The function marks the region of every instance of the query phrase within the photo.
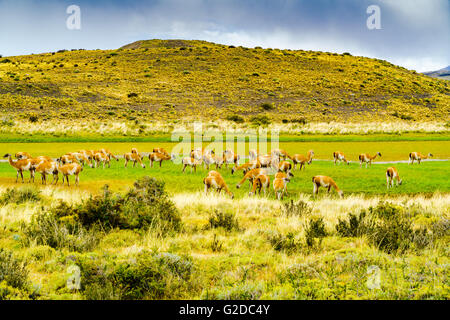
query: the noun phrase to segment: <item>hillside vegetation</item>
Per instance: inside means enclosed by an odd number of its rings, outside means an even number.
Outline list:
[[[237,122],[247,121],[262,124],[269,122],[293,122],[336,121],[341,122],[370,120],[429,121],[448,121],[450,112],[450,89],[447,81],[431,78],[381,60],[353,56],[347,53],[340,54],[321,52],[235,47],[199,41],[171,40],[137,41],[116,50],[74,50],[0,58],[0,113],[3,117],[2,125],[15,121],[39,122],[68,119],[103,120],[113,119],[123,121],[147,120],[206,119],[211,121],[228,119]]]

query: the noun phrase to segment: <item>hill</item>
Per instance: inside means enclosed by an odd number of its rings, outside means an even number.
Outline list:
[[[424,74],[428,76],[437,78],[441,79],[450,80],[450,66],[448,66],[448,67],[440,69],[440,70],[428,72],[424,72]]]
[[[309,51],[235,47],[200,41],[176,40],[150,40],[136,42],[115,50],[61,50],[57,52],[0,58],[0,113],[19,119],[39,120],[58,119],[121,119],[125,120],[148,119],[163,120],[204,118],[209,120],[232,119],[236,121],[249,120],[253,117],[266,116],[274,121],[353,121],[397,119],[412,120],[422,120],[447,119],[450,112],[450,89],[447,81],[431,78],[381,60],[353,56],[347,53],[341,54]]]

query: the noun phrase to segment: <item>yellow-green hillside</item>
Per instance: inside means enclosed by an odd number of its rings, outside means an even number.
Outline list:
[[[447,81],[431,78],[381,60],[322,52],[234,47],[199,41],[173,40],[151,40],[135,42],[117,50],[73,50],[13,57],[0,58],[0,113],[18,119],[22,118],[35,120],[79,118],[87,119],[104,118],[130,120],[146,118],[158,120],[204,118],[210,120],[231,118],[237,121],[250,120],[255,116],[266,116],[273,121],[334,121],[391,120],[400,119],[414,121],[448,120],[450,112],[450,88]]]

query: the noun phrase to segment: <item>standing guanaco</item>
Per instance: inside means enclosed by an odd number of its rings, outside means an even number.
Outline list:
[[[235,187],[239,189],[243,183],[247,180],[249,180],[250,185],[250,189],[251,189],[253,185],[253,181],[258,175],[263,174],[267,174],[267,170],[263,168],[256,168],[258,169],[253,169],[247,172],[243,178]]]
[[[228,164],[233,164],[233,162],[236,167],[239,165],[240,156],[234,153],[232,150],[228,149],[228,150],[223,151],[223,160],[226,168],[228,168]]]
[[[339,189],[337,185],[333,179],[331,177],[318,175],[320,176],[313,176],[312,181],[314,186],[313,191],[314,197],[318,194],[320,186],[321,187],[327,188],[327,192],[329,193],[332,186],[334,188],[340,197],[341,198],[343,198],[343,191]]]
[[[203,183],[205,186],[205,194],[208,194],[209,189],[211,188],[216,189],[219,195],[223,189],[225,191],[232,199],[234,198],[234,194],[230,191],[220,173],[216,171],[211,171],[207,174],[209,175],[203,179]]]
[[[30,182],[33,175],[32,164],[31,159],[22,159],[14,161],[12,159],[11,154],[6,154],[5,153],[4,158],[8,157],[9,163],[11,166],[15,168],[17,172],[16,179],[16,184],[18,181],[19,175],[19,173],[22,179],[22,183],[24,183],[23,172],[24,171],[30,171]]]
[[[257,168],[260,168],[261,166],[259,162],[260,161],[250,161],[250,162],[243,164],[237,167],[233,167],[231,170],[231,174],[233,175],[236,171],[243,170],[244,175],[250,170]]]
[[[397,169],[394,167],[389,167],[386,172],[387,189],[394,186],[394,180],[398,181],[397,182],[397,186],[401,185],[402,183],[402,179],[400,179]]]
[[[26,159],[32,159],[32,156],[27,152],[18,152],[15,154],[15,158],[19,160]]]
[[[101,162],[103,165],[103,169],[105,168],[105,164],[109,165],[108,166],[109,169],[110,167],[110,156],[103,152],[96,152],[94,155],[95,167],[98,168]]]
[[[273,186],[275,194],[278,200],[282,200],[287,191],[287,183],[290,182],[290,175],[283,172],[279,172],[275,175],[275,179],[273,181]]]
[[[51,173],[53,176],[52,185],[54,182],[55,186],[58,180],[58,162],[54,161],[42,161],[37,164],[34,164],[33,167],[35,172],[39,172],[41,175],[42,184],[46,184],[47,182],[46,176]]]
[[[278,171],[286,172],[286,173],[290,172],[292,168],[292,164],[290,162],[286,161],[282,161],[279,165],[278,167]]]
[[[299,154],[295,154],[292,156],[288,156],[293,162],[294,163],[294,167],[293,170],[295,170],[298,163],[300,166],[299,170],[302,170],[302,168],[306,168],[306,162],[308,165],[312,163],[313,155],[314,157],[314,152],[313,150],[309,150],[307,153],[307,156],[306,156]]]
[[[273,151],[272,149],[271,155],[274,156],[278,157],[278,161],[281,161],[281,159],[286,160],[287,157],[289,157],[288,153],[285,150],[281,149],[274,149]]]
[[[429,155],[424,155],[419,152],[411,152],[409,155],[409,164],[413,164],[415,160],[420,164],[422,160],[427,159],[430,157],[432,157],[434,156],[430,153],[427,154]]]
[[[183,167],[182,172],[184,173],[187,166],[190,166],[191,168],[191,174],[194,167],[194,172],[196,172],[196,168],[197,166],[202,164],[202,162],[201,158],[199,159],[197,159],[193,157],[184,157],[182,160]]]
[[[348,160],[346,158],[343,152],[337,151],[333,153],[334,164],[336,165],[336,162],[339,161],[339,163],[344,162],[348,165],[350,164]]]
[[[63,177],[63,186],[66,178],[67,184],[69,186],[70,186],[69,182],[69,178],[70,174],[75,176],[75,185],[79,185],[79,174],[83,169],[81,165],[77,163],[71,163],[63,165],[59,165],[60,161],[58,158],[58,163],[59,161],[57,169],[58,173],[61,173]]]
[[[370,156],[370,155],[366,153],[362,154],[359,155],[360,166],[361,168],[364,161],[367,169],[367,166],[369,163],[371,167],[372,162],[377,156],[381,157],[381,153],[379,152],[377,152],[374,156]]]

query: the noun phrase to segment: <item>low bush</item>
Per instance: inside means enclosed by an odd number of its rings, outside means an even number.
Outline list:
[[[284,202],[282,208],[282,212],[287,216],[298,216],[298,217],[310,215],[312,211],[312,207],[310,206],[305,202],[301,200],[295,202],[292,200],[288,201],[290,202]]]
[[[232,121],[236,123],[243,123],[245,121],[244,118],[238,115],[231,115],[227,117],[227,120]]]
[[[9,188],[4,192],[0,196],[0,205],[4,205],[12,203],[19,204],[27,202],[39,202],[42,198],[39,190],[35,188],[27,187],[22,188],[15,188],[11,189]]]
[[[302,248],[301,242],[299,241],[295,238],[295,234],[293,232],[289,232],[285,235],[280,233],[271,234],[267,237],[274,250],[279,251],[283,251],[289,254],[296,252]]]
[[[270,124],[271,122],[270,118],[268,116],[264,115],[259,115],[261,116],[253,116],[250,120],[253,125],[257,126],[261,126],[261,125],[265,126]]]
[[[234,230],[238,231],[240,230],[238,220],[233,213],[225,213],[216,209],[212,212],[214,213],[210,214],[208,226],[207,224],[206,228],[208,229],[223,228],[228,231],[232,231]]]
[[[18,259],[10,252],[0,248],[0,300],[17,299],[23,299],[29,297],[29,282],[28,277],[29,273],[25,263]]]
[[[142,251],[135,257],[127,261],[118,262],[106,261],[98,261],[82,257],[78,258],[76,264],[80,266],[81,274],[81,289],[82,293],[86,299],[116,299],[131,300],[154,299],[175,299],[180,298],[192,290],[192,278],[194,267],[192,260],[188,257],[181,257],[177,255],[168,253],[154,253],[146,251]]]
[[[327,236],[327,233],[325,229],[325,225],[323,221],[323,217],[315,217],[308,219],[308,220],[304,227],[305,233],[306,245],[311,248],[315,247],[319,245],[320,245],[322,238]],[[320,240],[316,241],[316,238]]]

